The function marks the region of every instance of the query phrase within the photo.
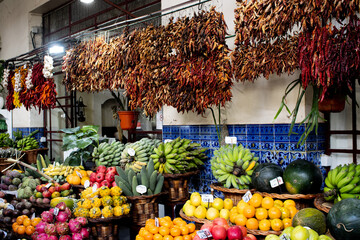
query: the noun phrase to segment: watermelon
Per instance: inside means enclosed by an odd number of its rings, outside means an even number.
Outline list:
[[[300,226],[308,227],[312,229],[318,233],[319,235],[327,233],[326,232],[326,228],[327,230],[326,223],[326,218],[324,214],[320,211],[314,208],[305,208],[300,210],[300,211],[296,213],[293,219],[292,224],[293,227]]]
[[[322,183],[322,174],[320,169],[314,163],[301,159],[299,159],[292,162],[288,165],[284,171],[283,178],[287,191],[292,194],[300,194],[319,193]]]
[[[283,176],[283,171],[281,167],[273,163],[264,163],[259,165],[253,170],[252,177],[251,175],[253,187],[257,190],[263,192],[274,193],[278,193],[285,190],[284,188],[278,187],[272,188],[270,184],[270,180]],[[279,185],[283,187],[285,185]]]
[[[344,199],[333,206],[330,210],[327,216],[327,222],[331,235],[336,239],[347,240],[351,240],[360,239],[360,199]]]

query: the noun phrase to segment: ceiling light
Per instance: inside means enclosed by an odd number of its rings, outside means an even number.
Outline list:
[[[80,2],[88,4],[92,3],[94,0],[80,0]]]
[[[63,53],[65,51],[63,46],[58,45],[54,45],[49,48],[49,52],[50,54],[54,54]]]

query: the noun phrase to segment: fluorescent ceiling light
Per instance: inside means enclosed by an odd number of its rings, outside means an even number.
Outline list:
[[[80,2],[88,4],[93,2],[95,0],[80,0]]]
[[[49,48],[49,53],[52,54],[63,53],[64,51],[64,47],[59,45],[54,45]]]

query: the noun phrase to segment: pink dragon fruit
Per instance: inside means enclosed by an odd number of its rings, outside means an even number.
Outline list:
[[[68,223],[64,222],[58,222],[56,225],[56,232],[60,235],[64,235],[68,233],[69,232],[69,228]]]
[[[83,217],[78,217],[74,219],[78,221],[79,221],[83,227],[87,225],[88,223],[87,218]]]
[[[31,235],[31,239],[33,240],[37,240],[37,239],[39,235],[40,234],[36,231]]]
[[[64,211],[59,211],[58,215],[56,216],[56,220],[59,222],[67,222],[69,218],[68,214]]]
[[[44,211],[41,215],[42,221],[46,222],[47,223],[52,223],[53,221],[53,214],[49,211]]]
[[[69,222],[69,227],[71,232],[74,233],[79,233],[81,229],[81,225],[80,222],[74,219],[71,219]]]
[[[51,212],[54,216],[54,208],[52,208],[48,211]]]
[[[58,237],[54,235],[48,235],[47,238],[48,236],[47,240],[58,240]]]
[[[85,228],[82,228],[80,231],[81,236],[82,234],[83,239],[89,238],[90,233],[89,235],[89,229]]]
[[[54,224],[47,224],[45,228],[45,233],[47,233],[49,235],[56,235],[56,228]]]
[[[74,233],[72,236],[72,240],[82,240],[83,238],[81,234],[79,233]]]
[[[40,233],[45,233],[45,228],[47,224],[48,223],[46,223],[42,221],[40,221],[36,226],[36,228],[35,226],[37,232]]]
[[[56,207],[57,208],[59,208],[59,210],[64,211],[67,206],[66,205],[64,202],[61,202],[57,204]]]
[[[68,214],[68,218],[71,218],[72,214],[71,210],[69,209],[71,208],[66,207],[64,211],[65,212]]]
[[[48,237],[46,233],[40,233],[37,238],[37,240],[48,240]]]
[[[72,240],[71,236],[67,235],[63,235],[58,239],[61,240]]]

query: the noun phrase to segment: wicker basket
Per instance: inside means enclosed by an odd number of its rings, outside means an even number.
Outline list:
[[[189,199],[189,193],[188,180],[189,180],[191,176],[196,175],[201,171],[197,170],[196,171],[180,174],[163,174],[164,178],[164,183],[163,190],[168,192],[168,197],[166,201],[174,202],[178,202],[185,201]]]
[[[313,203],[315,198],[322,195],[321,193],[317,194],[291,194],[287,193],[283,194],[272,193],[260,192],[255,192],[258,193],[264,197],[269,196],[267,197],[271,197],[274,199],[278,199],[285,200],[290,199],[294,200],[296,204],[296,208],[300,210],[301,209],[310,207],[314,207]]]
[[[36,149],[25,151],[22,152],[25,153],[24,159],[23,160],[24,162],[29,164],[36,163],[38,153],[39,154],[45,154],[48,150],[48,148],[38,148],[40,149]]]
[[[215,190],[222,192],[224,196],[224,198],[230,198],[233,202],[234,206],[236,206],[242,199],[242,197],[247,191],[248,193],[249,189],[245,189],[241,190],[233,188],[229,189],[222,186],[218,183],[214,183],[216,184],[211,184],[210,187]],[[252,193],[256,192],[255,191],[254,189],[250,189],[251,194]]]
[[[13,163],[6,162],[4,161],[8,158],[0,158],[0,172],[1,172],[12,164]]]
[[[154,219],[154,218],[159,216],[159,210],[158,205],[159,197],[166,194],[165,192],[154,195],[147,196],[143,196],[127,197],[127,198],[132,205],[131,206],[131,212],[132,224],[138,226],[145,226],[145,224],[146,220],[151,218]]]
[[[119,224],[124,223],[128,220],[130,216],[128,215],[125,215],[117,217],[101,218],[95,218],[97,219],[88,218],[89,224],[91,231],[92,239],[109,240],[114,240],[118,239],[118,229]]]
[[[328,202],[325,200],[323,195],[319,196],[317,196],[314,200],[314,206],[318,209],[326,213],[328,213],[334,204],[335,203],[329,202]]]

